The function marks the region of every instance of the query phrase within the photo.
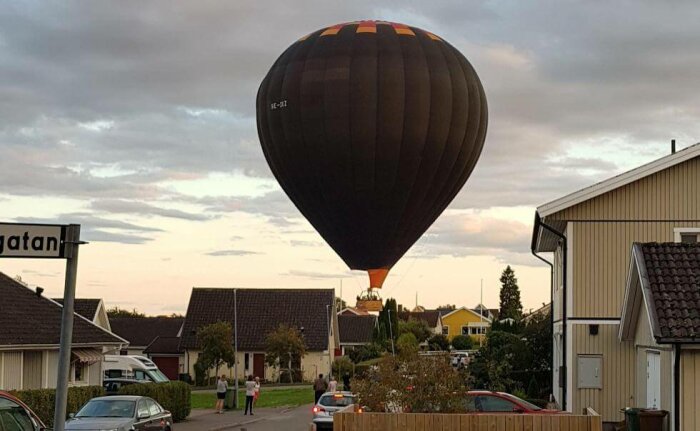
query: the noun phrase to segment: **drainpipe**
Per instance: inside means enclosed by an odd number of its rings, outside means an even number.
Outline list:
[[[568,258],[567,241],[566,236],[562,234],[552,227],[542,222],[540,215],[536,211],[535,218],[536,233],[541,227],[555,235],[560,239],[560,243],[563,249],[562,276],[562,290],[563,288],[562,300],[563,304],[562,309],[562,342],[563,346],[562,353],[562,364],[560,368],[560,377],[562,392],[562,401],[561,399],[562,410],[567,411],[567,375],[568,371],[567,362],[567,262]],[[531,249],[534,253],[536,249],[536,236],[533,235]]]
[[[554,268],[553,263],[538,255],[536,251],[533,248],[532,251],[533,256],[550,266],[550,279],[551,283],[550,290],[550,337],[554,337],[554,274],[553,272]],[[554,364],[553,363],[553,357],[550,356],[550,367],[553,371]]]
[[[674,431],[680,431],[680,373],[681,351],[681,344],[675,344],[674,367]]]

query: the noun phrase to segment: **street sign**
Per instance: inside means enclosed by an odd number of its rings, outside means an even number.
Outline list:
[[[20,224],[0,223],[0,258],[65,258],[65,244],[66,226],[60,225]]]

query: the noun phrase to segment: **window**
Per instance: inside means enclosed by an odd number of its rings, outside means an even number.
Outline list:
[[[138,418],[141,418],[150,417],[150,410],[148,405],[145,399],[139,402],[138,411]]]
[[[2,397],[0,397],[0,429],[7,431],[33,431],[35,428],[33,421],[25,410],[21,406],[10,400]]]
[[[161,410],[157,403],[151,400],[147,400],[147,402],[149,409],[150,415],[153,416],[157,415],[161,413]]]
[[[449,326],[443,326],[442,329],[442,334],[446,336],[449,335]]]
[[[73,363],[74,375],[73,381],[76,382],[82,382],[86,381],[86,374],[85,363],[84,363],[80,361],[76,361]]]
[[[250,355],[249,353],[245,353],[244,356],[244,369],[246,372],[247,373],[250,369]]]
[[[486,333],[486,327],[469,327],[469,335],[482,335]]]
[[[513,412],[516,406],[515,404],[507,400],[494,396],[488,396],[484,395],[475,397],[474,403],[477,411],[486,412]]]
[[[467,326],[462,326],[461,331],[461,335],[469,335],[470,333],[470,328]]]
[[[674,241],[678,243],[685,243],[692,244],[700,242],[700,228],[684,228],[674,228]]]

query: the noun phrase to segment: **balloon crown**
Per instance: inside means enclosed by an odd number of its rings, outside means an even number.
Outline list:
[[[442,39],[432,33],[403,24],[386,21],[376,20],[365,20],[361,21],[355,21],[342,23],[327,27],[321,30],[320,36],[335,36],[344,28],[350,26],[357,26],[355,32],[357,33],[376,34],[378,25],[391,26],[397,35],[410,36],[415,36],[415,31],[420,31],[424,33],[430,38],[437,41],[442,41]],[[314,33],[311,33],[299,39],[301,41],[306,39]]]

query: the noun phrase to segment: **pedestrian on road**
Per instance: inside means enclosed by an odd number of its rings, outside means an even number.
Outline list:
[[[315,403],[318,403],[318,401],[324,392],[326,392],[327,388],[327,383],[323,377],[323,374],[319,374],[318,378],[315,380],[313,386],[315,394]]]
[[[216,413],[221,414],[223,413],[224,402],[226,394],[228,388],[228,384],[225,375],[221,375],[221,376],[217,381],[217,392]]]
[[[350,391],[350,376],[348,372],[345,372],[343,376],[343,387],[344,391]]]
[[[255,379],[255,392],[254,396],[253,405],[255,405],[259,397],[261,384],[260,383],[260,378],[256,376]]]
[[[336,392],[337,388],[337,380],[331,375],[329,379],[330,380],[328,386],[328,392]]]
[[[256,388],[256,384],[252,375],[249,375],[245,384],[246,390],[246,401],[244,415],[247,415],[249,411],[251,416],[253,414],[253,402]]]

